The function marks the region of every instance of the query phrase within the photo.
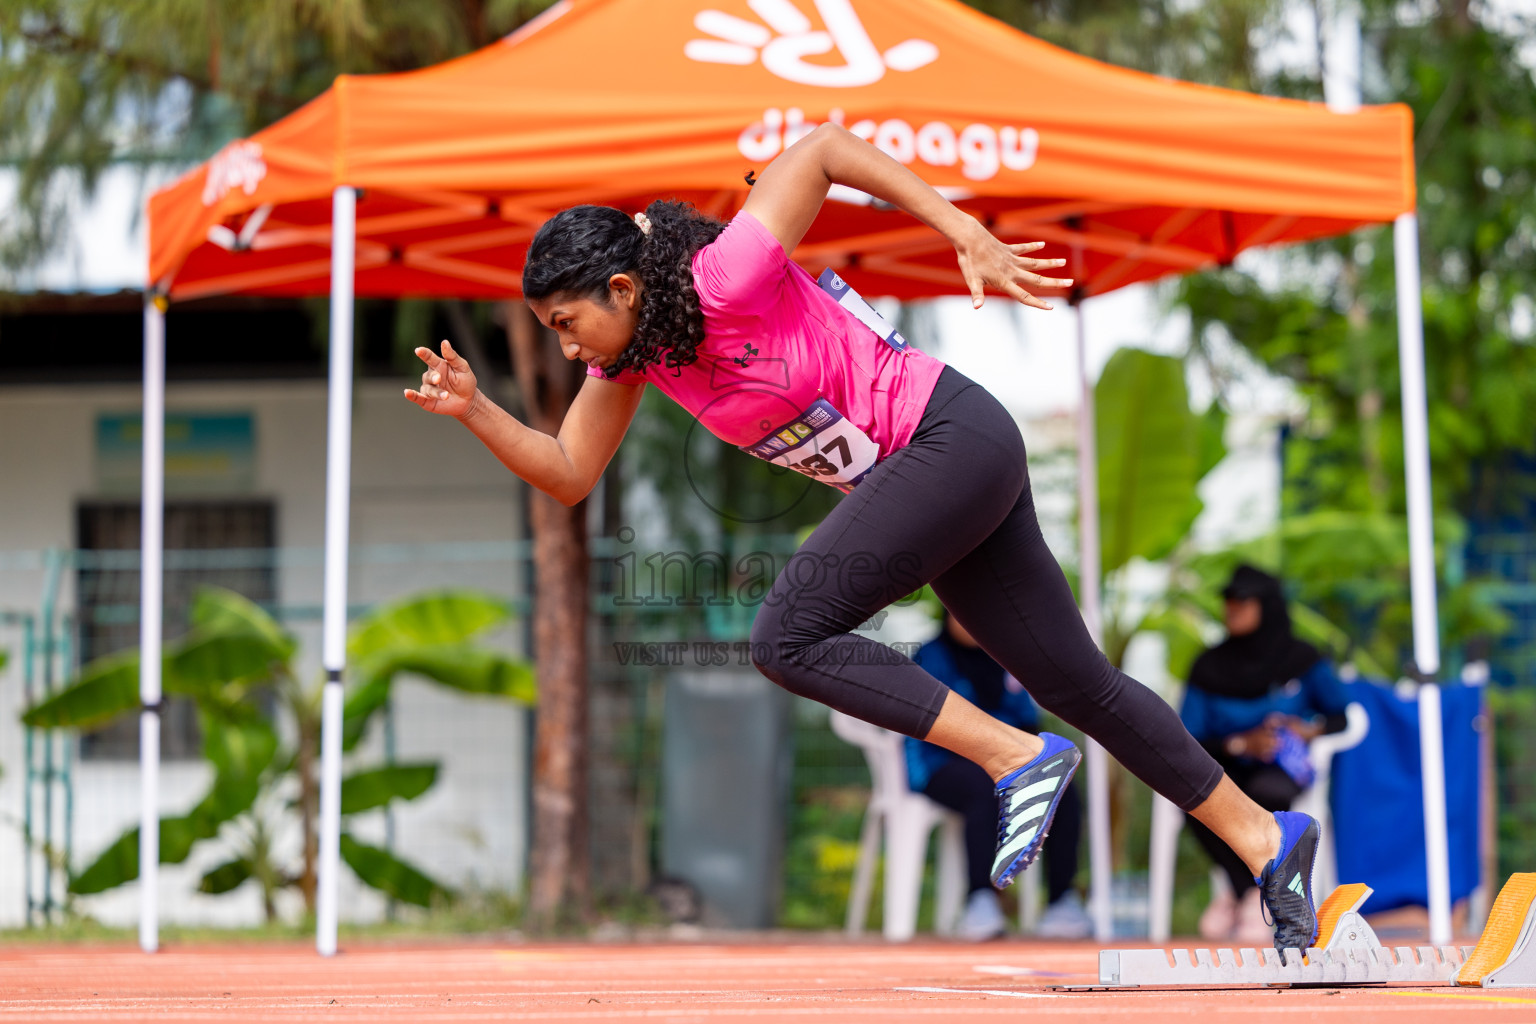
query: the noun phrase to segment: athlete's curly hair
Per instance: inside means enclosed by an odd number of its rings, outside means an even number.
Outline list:
[[[657,362],[672,370],[693,363],[705,334],[704,320],[692,278],[693,254],[716,238],[725,226],[684,202],[655,201],[644,210],[652,229],[647,236],[627,214],[609,206],[581,205],[562,211],[539,227],[529,247],[521,284],[526,298],[542,299],[561,294],[590,298],[606,306],[611,304],[608,282],[613,275],[627,272],[644,285],[634,338],[605,375],[612,377],[625,369],[640,370]]]

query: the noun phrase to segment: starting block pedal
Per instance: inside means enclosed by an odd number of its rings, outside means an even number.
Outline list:
[[[1270,986],[1382,984],[1451,985],[1490,987],[1536,987],[1536,873],[1514,874],[1499,895],[1486,928],[1476,947],[1384,947],[1359,911],[1373,890],[1358,883],[1337,887],[1319,909],[1319,945],[1306,951],[1265,949],[1101,950],[1098,987],[1106,988],[1257,985]]]
[[[1456,976],[1456,985],[1489,988],[1536,987],[1536,938],[1533,934],[1533,924],[1536,920],[1536,873],[1517,873],[1511,876],[1499,893],[1476,948]]]

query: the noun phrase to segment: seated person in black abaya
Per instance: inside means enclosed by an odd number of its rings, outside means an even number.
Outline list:
[[[1189,731],[1215,758],[1240,789],[1266,810],[1285,810],[1314,779],[1305,744],[1319,735],[1344,729],[1347,698],[1333,667],[1314,647],[1294,637],[1280,580],[1251,566],[1240,565],[1223,591],[1228,639],[1203,653],[1193,664],[1180,715]],[[1273,930],[1264,924],[1260,894],[1245,864],[1207,828],[1191,817],[1187,824],[1231,883],[1231,893],[1216,893],[1200,920],[1200,932],[1208,940],[1234,940],[1258,946],[1268,940]]]

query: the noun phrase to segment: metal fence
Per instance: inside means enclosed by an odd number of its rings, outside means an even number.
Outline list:
[[[57,923],[68,908],[116,924],[133,917],[131,885],[86,898],[72,897],[68,884],[136,823],[138,766],[135,716],[84,732],[23,728],[19,713],[75,678],[86,654],[108,656],[137,640],[138,551],[105,549],[0,554],[0,648],[9,653],[0,680],[0,856],[21,871],[0,873],[0,925]],[[352,832],[360,841],[398,851],[464,890],[516,889],[527,856],[526,780],[531,715],[514,702],[472,697],[408,680],[396,685],[390,703],[350,759],[354,766],[436,763],[437,783],[419,799],[354,816]],[[171,550],[166,553],[167,637],[174,638],[187,630],[190,603],[201,585],[225,586],[255,599],[299,640],[291,665],[298,689],[319,685],[320,549],[233,547],[207,550]],[[519,613],[527,611],[528,549],[526,543],[379,545],[354,551],[354,615],[374,605],[441,588],[468,588],[498,596]],[[255,924],[265,913],[252,885],[228,897],[197,893],[204,876],[255,839],[270,845],[276,862],[293,861],[305,840],[286,804],[297,798],[291,778],[277,780],[247,813],[195,847],[183,866],[168,869],[166,920],[188,924]],[[198,707],[185,698],[168,700],[163,713],[162,814],[193,814],[215,779],[212,762],[203,759]],[[516,619],[487,633],[487,644],[517,654],[527,649],[523,623]],[[361,919],[388,916],[396,902],[360,890],[351,906]],[[295,722],[266,699],[285,751],[297,744]],[[276,911],[291,918],[301,907],[292,891],[279,895]]]
[[[131,721],[80,733],[22,728],[19,713],[75,678],[87,652],[107,656],[137,640],[138,551],[125,549],[2,553],[0,563],[13,584],[0,597],[0,648],[11,655],[0,676],[0,844],[9,841],[23,869],[9,888],[0,880],[0,925],[57,923],[71,910],[123,925],[132,919],[132,887],[84,899],[70,896],[68,882],[136,821],[137,739]],[[708,567],[759,559],[765,573],[776,572],[796,547],[794,537],[761,536],[704,556],[666,551],[647,553],[610,539],[593,542],[590,632],[590,833],[594,893],[605,909],[631,907],[660,875],[665,702],[678,677],[717,665],[722,652],[730,669],[756,676],[744,649],[755,606],[740,592],[731,603],[702,600],[695,587],[740,582],[708,577]],[[419,686],[397,689],[389,710],[350,760],[367,764],[439,762],[441,779],[426,798],[356,819],[353,832],[447,875],[456,888],[514,901],[527,855],[527,791],[533,716]],[[514,609],[515,620],[489,637],[492,644],[514,653],[526,652],[531,569],[529,544],[514,542],[360,546],[352,551],[352,615],[411,594],[446,587],[472,588],[499,596]],[[228,547],[166,551],[167,638],[187,629],[189,605],[200,585],[228,586],[257,600],[300,640],[294,668],[301,680],[317,679],[322,553],[318,548]],[[854,829],[866,798],[867,777],[858,753],[831,736],[820,707],[801,701],[788,743],[797,759],[784,848],[794,850],[817,801],[836,789]],[[204,875],[231,852],[224,834],[194,851],[183,868],[167,867],[167,922],[254,925],[263,911],[250,893],[216,897],[195,892]],[[196,708],[185,700],[166,707],[162,804],[165,815],[186,811],[207,788],[210,772],[201,756]],[[798,894],[825,884],[826,856],[812,863],[789,855],[776,887],[786,908],[802,902]],[[360,893],[346,905],[362,920],[388,916],[398,905]],[[273,840],[292,859],[300,838],[288,827]],[[289,893],[275,909],[291,918],[300,908]],[[279,722],[285,740],[292,739],[292,723]],[[661,573],[654,582],[634,572]]]
[[[84,652],[110,653],[109,637],[136,637],[137,551],[109,549],[0,554],[0,647],[10,654],[0,673],[0,839],[21,869],[0,877],[0,924],[58,922],[67,906],[110,922],[132,920],[131,890],[72,901],[67,882],[135,820],[137,779],[133,733],[78,735],[20,728],[18,712],[75,676]],[[638,549],[631,543],[599,538],[592,551],[590,826],[594,890],[604,908],[653,907],[638,895],[655,889],[662,867],[666,701],[680,675],[715,667],[752,673],[742,649],[755,608],[732,570],[755,556],[776,570],[794,549],[793,537],[762,536],[729,543],[710,556]],[[441,874],[459,892],[515,901],[528,849],[527,783],[532,720],[521,709],[407,685],[353,759],[368,764],[436,762],[441,768],[438,784],[419,800],[357,816],[354,834]],[[837,928],[843,923],[869,781],[861,754],[831,734],[824,708],[795,699],[789,741],[792,752],[775,923],[791,928]],[[380,603],[438,587],[468,587],[499,595],[520,615],[488,639],[514,654],[526,651],[531,570],[526,542],[362,546],[353,550],[354,615]],[[229,547],[166,553],[169,635],[185,627],[187,602],[200,584],[250,589],[300,639],[297,672],[317,679],[322,557],[319,548]],[[1523,867],[1536,857],[1536,795],[1530,738],[1536,731],[1536,688],[1499,689],[1492,700],[1498,739],[1499,853],[1503,872]],[[260,901],[248,891],[219,896],[196,893],[201,878],[231,853],[222,836],[167,877],[168,921],[253,925],[263,917]],[[168,714],[164,807],[185,811],[208,786],[194,714],[188,707],[180,718]],[[1144,788],[1127,782],[1118,804],[1119,871],[1145,870],[1147,801]],[[361,920],[384,918],[399,906],[360,889],[346,905]],[[909,618],[872,635],[902,643],[928,639],[920,620]],[[289,827],[272,840],[291,857],[301,838]],[[1198,857],[1180,857],[1192,887],[1202,879]],[[713,603],[695,588],[726,587],[735,599]],[[290,892],[276,910],[292,918],[301,907]],[[1508,662],[1525,679],[1531,668]]]

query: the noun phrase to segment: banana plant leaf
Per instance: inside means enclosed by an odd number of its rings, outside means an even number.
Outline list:
[[[205,873],[200,881],[198,888],[200,892],[216,895],[226,893],[233,890],[252,877],[252,868],[248,861],[242,858],[227,862]]]
[[[122,834],[87,867],[71,878],[68,888],[72,894],[87,895],[102,892],[138,878],[140,870],[139,851],[140,828],[135,827]],[[198,834],[202,823],[190,815],[173,818],[163,818],[159,823],[160,863],[179,863],[186,858],[197,839],[206,837]]]
[[[466,641],[477,634],[510,618],[512,610],[506,601],[493,595],[459,589],[422,593],[379,608],[362,617],[353,627],[348,646],[348,661],[356,662],[389,648],[404,646],[457,644]]]
[[[537,700],[536,678],[531,664],[495,650],[462,643],[437,645],[406,645],[378,650],[357,664],[356,670],[360,683],[350,694],[344,710],[344,745],[350,750],[361,739],[371,718],[388,700],[393,679],[401,672],[416,673],[442,685],[467,693],[513,699],[531,707]]]
[[[410,864],[396,857],[388,851],[359,842],[344,832],[340,838],[340,855],[357,876],[364,883],[404,902],[429,908],[435,896],[451,897],[453,892]]]
[[[162,664],[162,689],[166,694],[214,699],[227,704],[241,694],[224,695],[229,684],[269,675],[275,662],[284,659],[283,648],[261,633],[245,632],[204,634],[195,632],[171,645]],[[121,715],[140,708],[139,652],[131,649],[98,659],[84,667],[79,677],[57,693],[25,710],[21,720],[30,727],[89,729],[104,725]]]
[[[461,644],[420,646],[392,651],[382,660],[391,676],[404,672],[411,672],[465,693],[509,698],[528,705],[537,703],[537,687],[533,666],[528,662],[491,649]]]
[[[354,749],[364,736],[371,717],[387,703],[391,692],[392,675],[372,675],[348,694],[343,710],[343,749],[349,751]]]
[[[270,722],[249,711],[234,719],[220,711],[206,710],[198,716],[203,735],[203,755],[215,766],[216,782],[221,779],[256,780],[271,763],[277,751],[278,743],[276,731]]]
[[[1328,580],[1380,577],[1383,584],[1392,585],[1389,576],[1394,572],[1406,573],[1409,562],[1406,521],[1402,516],[1329,510],[1290,517],[1279,528],[1279,541],[1282,546],[1285,572],[1288,577],[1313,583]]]
[[[1224,451],[1220,437],[1221,411],[1203,417],[1190,411],[1181,360],[1130,348],[1119,350],[1108,362],[1095,389],[1102,570],[1108,574],[1136,557],[1154,560],[1167,556],[1187,533],[1203,506],[1195,490],[1204,469],[1217,463]]]
[[[79,677],[60,691],[28,708],[21,716],[22,723],[32,728],[71,728],[88,729],[105,724],[125,713],[140,707],[139,657],[137,650],[122,652],[98,659],[84,666]]]
[[[1227,420],[1227,413],[1218,403],[1213,401],[1204,414],[1200,416],[1198,432],[1199,442],[1199,456],[1197,466],[1197,481],[1202,479],[1209,473],[1225,458],[1227,451],[1224,439]]]
[[[217,587],[203,587],[197,592],[191,612],[191,621],[195,629],[204,633],[253,633],[266,638],[282,660],[287,660],[297,649],[297,641],[273,617],[253,601],[231,590]]]
[[[260,789],[260,777],[277,750],[277,736],[270,724],[260,719],[232,722],[219,715],[206,712],[200,715],[205,755],[216,767],[214,782],[205,797],[186,815],[161,819],[159,826],[160,863],[179,863],[184,861],[197,841],[215,836],[222,825],[252,807]],[[68,891],[81,895],[104,891],[139,877],[139,829],[134,827],[121,835],[87,867],[71,879]]]
[[[165,661],[164,686],[167,692],[191,696],[214,695],[229,684],[264,679],[271,675],[277,663],[285,662],[291,650],[279,640],[275,641],[262,633],[246,631],[207,632],[196,630],[172,646]]]
[[[393,800],[413,800],[435,784],[439,769],[438,763],[416,763],[412,764],[398,764],[355,773],[342,780],[341,787],[340,813],[345,815],[358,813],[386,805]]]

